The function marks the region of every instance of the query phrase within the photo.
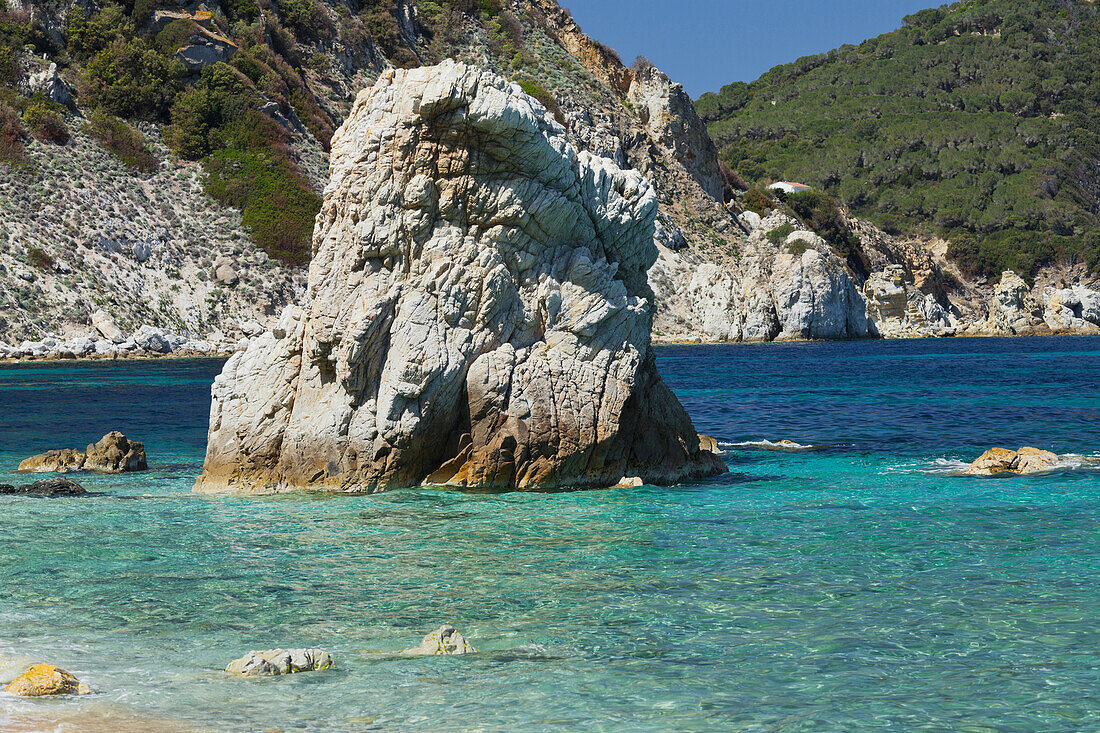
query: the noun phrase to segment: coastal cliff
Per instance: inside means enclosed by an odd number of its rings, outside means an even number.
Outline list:
[[[643,176],[574,148],[564,130],[536,100],[502,78],[465,65],[446,62],[436,67],[386,72],[372,89],[363,92],[333,140],[330,181],[317,223],[306,304],[287,308],[277,326],[232,357],[214,384],[207,457],[196,490],[260,492],[304,488],[366,493],[423,483],[506,489],[611,486],[625,477],[663,484],[725,471],[720,458],[701,447],[687,414],[658,376],[650,341],[653,296],[645,274],[658,255],[652,241],[658,198]]]

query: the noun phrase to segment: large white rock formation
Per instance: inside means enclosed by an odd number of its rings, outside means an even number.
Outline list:
[[[451,61],[435,67],[385,72],[373,89],[362,92],[332,143],[331,178],[317,222],[306,306],[288,308],[277,326],[231,358],[214,384],[208,450],[197,490],[262,492],[298,487],[363,492],[427,483],[522,489],[611,485],[626,475],[661,484],[726,470],[715,454],[701,450],[689,417],[658,375],[650,345],[652,296],[645,273],[657,257],[653,239],[656,197],[642,176],[573,148],[563,128],[534,100],[501,78]]]

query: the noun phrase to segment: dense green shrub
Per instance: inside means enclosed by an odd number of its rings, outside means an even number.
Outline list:
[[[842,256],[853,271],[864,276],[869,273],[869,263],[863,251],[859,238],[847,227],[837,202],[828,195],[818,191],[805,191],[784,195],[784,201],[800,219]]]
[[[259,97],[245,76],[227,64],[217,63],[204,69],[200,79],[195,85],[179,94],[173,103],[170,114],[172,123],[165,131],[165,140],[179,156],[192,160],[198,160],[231,143],[228,137],[232,135],[232,126],[242,120],[248,111],[256,106]]]
[[[362,3],[359,18],[364,23],[375,43],[396,67],[414,67],[419,65],[419,58],[407,45],[402,35],[396,16],[394,15],[395,5],[387,0],[367,0]]]
[[[307,41],[326,40],[333,37],[335,29],[331,20],[321,4],[316,0],[279,0],[278,5],[279,15],[283,22],[295,31],[297,37]]]
[[[769,231],[766,235],[767,240],[774,245],[779,245],[785,242],[787,237],[796,230],[794,225],[789,222],[786,222],[778,227]]]
[[[170,56],[176,53],[196,31],[194,22],[183,19],[175,19],[163,27],[156,35],[153,42],[154,48],[163,55]]]
[[[909,16],[903,28],[856,46],[847,46],[772,69],[750,85],[735,83],[700,98],[695,105],[721,149],[721,157],[750,183],[762,184],[772,180],[799,180],[831,194],[858,213],[897,231],[932,230],[950,236],[956,258],[968,271],[996,272],[1062,257],[1097,262],[1100,252],[1090,244],[1100,238],[1100,116],[1093,113],[1100,101],[1100,6],[1066,0],[967,0]]]
[[[206,190],[211,196],[223,204],[239,208],[242,212],[243,222],[255,240],[273,257],[292,263],[307,263],[310,257],[312,232],[316,215],[320,209],[321,198],[307,183],[304,176],[291,159],[285,145],[285,134],[277,124],[261,113],[251,110],[225,130],[226,146],[203,159],[207,173]]]
[[[181,61],[168,58],[138,38],[127,40],[116,40],[93,56],[87,64],[81,91],[83,100],[94,108],[123,118],[154,120],[165,117],[175,95],[182,87],[182,80],[186,73]]]
[[[70,132],[59,111],[60,106],[41,99],[34,99],[27,106],[23,114],[23,121],[25,126],[35,138],[41,141],[61,145],[67,144],[70,139]]]
[[[295,263],[309,262],[313,221],[320,208],[321,198],[311,187],[289,155],[286,132],[273,120],[256,109],[260,98],[249,78],[233,67],[220,63],[206,68],[195,85],[178,96],[171,110],[172,124],[165,131],[166,141],[180,157],[202,160],[206,173],[206,191],[220,203],[241,209],[243,222],[256,242],[273,257]]]
[[[525,93],[539,101],[547,110],[551,112],[555,119],[564,126],[566,122],[562,111],[554,96],[539,84],[531,80],[520,80],[519,84]]]
[[[741,205],[745,210],[752,211],[762,216],[768,211],[776,208],[776,202],[769,192],[762,188],[758,187],[748,190],[741,200]]]
[[[26,162],[25,148],[23,142],[27,134],[20,115],[13,107],[6,103],[0,101],[0,162],[20,164]]]
[[[108,4],[90,17],[80,8],[75,6],[68,15],[66,20],[65,31],[68,53],[75,59],[82,62],[87,61],[116,41],[126,41],[135,37],[134,25],[127,17],[123,8],[116,4]]]
[[[145,173],[153,173],[158,167],[157,158],[147,146],[144,136],[120,118],[98,112],[91,114],[85,128],[86,132],[98,141],[106,149],[114,154],[130,169]]]
[[[27,254],[28,258],[33,265],[43,270],[52,270],[55,263],[53,257],[43,250],[37,247],[31,246],[27,248]]]

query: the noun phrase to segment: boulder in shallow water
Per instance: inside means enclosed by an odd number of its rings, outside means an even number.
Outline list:
[[[208,450],[196,491],[278,492],[297,488],[366,493],[427,483],[503,490],[605,487],[628,475],[664,485],[727,471],[719,457],[700,448],[691,420],[659,375],[650,339],[654,297],[646,276],[658,253],[653,242],[657,197],[642,175],[574,148],[566,132],[538,102],[499,76],[449,61],[434,67],[384,71],[373,89],[362,92],[332,141],[331,176],[317,221],[305,306],[286,308],[276,328],[254,338],[228,361],[213,385]]]
[[[478,650],[468,643],[460,633],[452,625],[443,625],[438,629],[426,635],[418,646],[401,652],[402,656],[455,655],[477,653]]]
[[[147,462],[143,443],[128,440],[120,431],[112,431],[95,443],[87,446],[84,466],[85,470],[103,473],[116,473],[147,470]]]
[[[29,670],[14,679],[5,689],[8,693],[19,696],[29,697],[70,694],[90,694],[90,688],[70,673],[54,665],[42,663],[32,666]]]
[[[60,472],[60,473],[83,470],[85,459],[85,455],[76,449],[52,450],[33,456],[22,461],[18,467],[18,472]]]
[[[995,447],[985,452],[968,467],[963,473],[970,475],[989,476],[1005,473],[1010,473],[1020,475],[1048,470],[1058,465],[1059,457],[1054,453],[1030,447],[1023,447],[1016,451]]]
[[[143,443],[128,440],[121,432],[112,431],[95,443],[88,445],[84,454],[76,449],[53,450],[26,459],[20,463],[18,470],[22,472],[68,472],[84,470],[100,473],[117,473],[147,470],[147,463]]]
[[[64,477],[55,477],[57,478],[42,479],[31,484],[26,484],[17,488],[10,485],[0,485],[0,495],[4,494],[22,496],[29,496],[49,498],[79,496],[87,495],[87,491],[80,485]]]
[[[323,650],[314,648],[289,649],[277,649],[251,652],[229,664],[225,671],[231,674],[244,677],[263,676],[272,676],[328,669],[334,666],[331,656]]]

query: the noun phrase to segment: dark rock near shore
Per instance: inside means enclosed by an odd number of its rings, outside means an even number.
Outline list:
[[[0,495],[9,495],[30,496],[48,498],[83,496],[89,493],[80,485],[63,476],[49,479],[42,479],[31,484],[26,484],[17,488],[10,485],[0,485]]]

